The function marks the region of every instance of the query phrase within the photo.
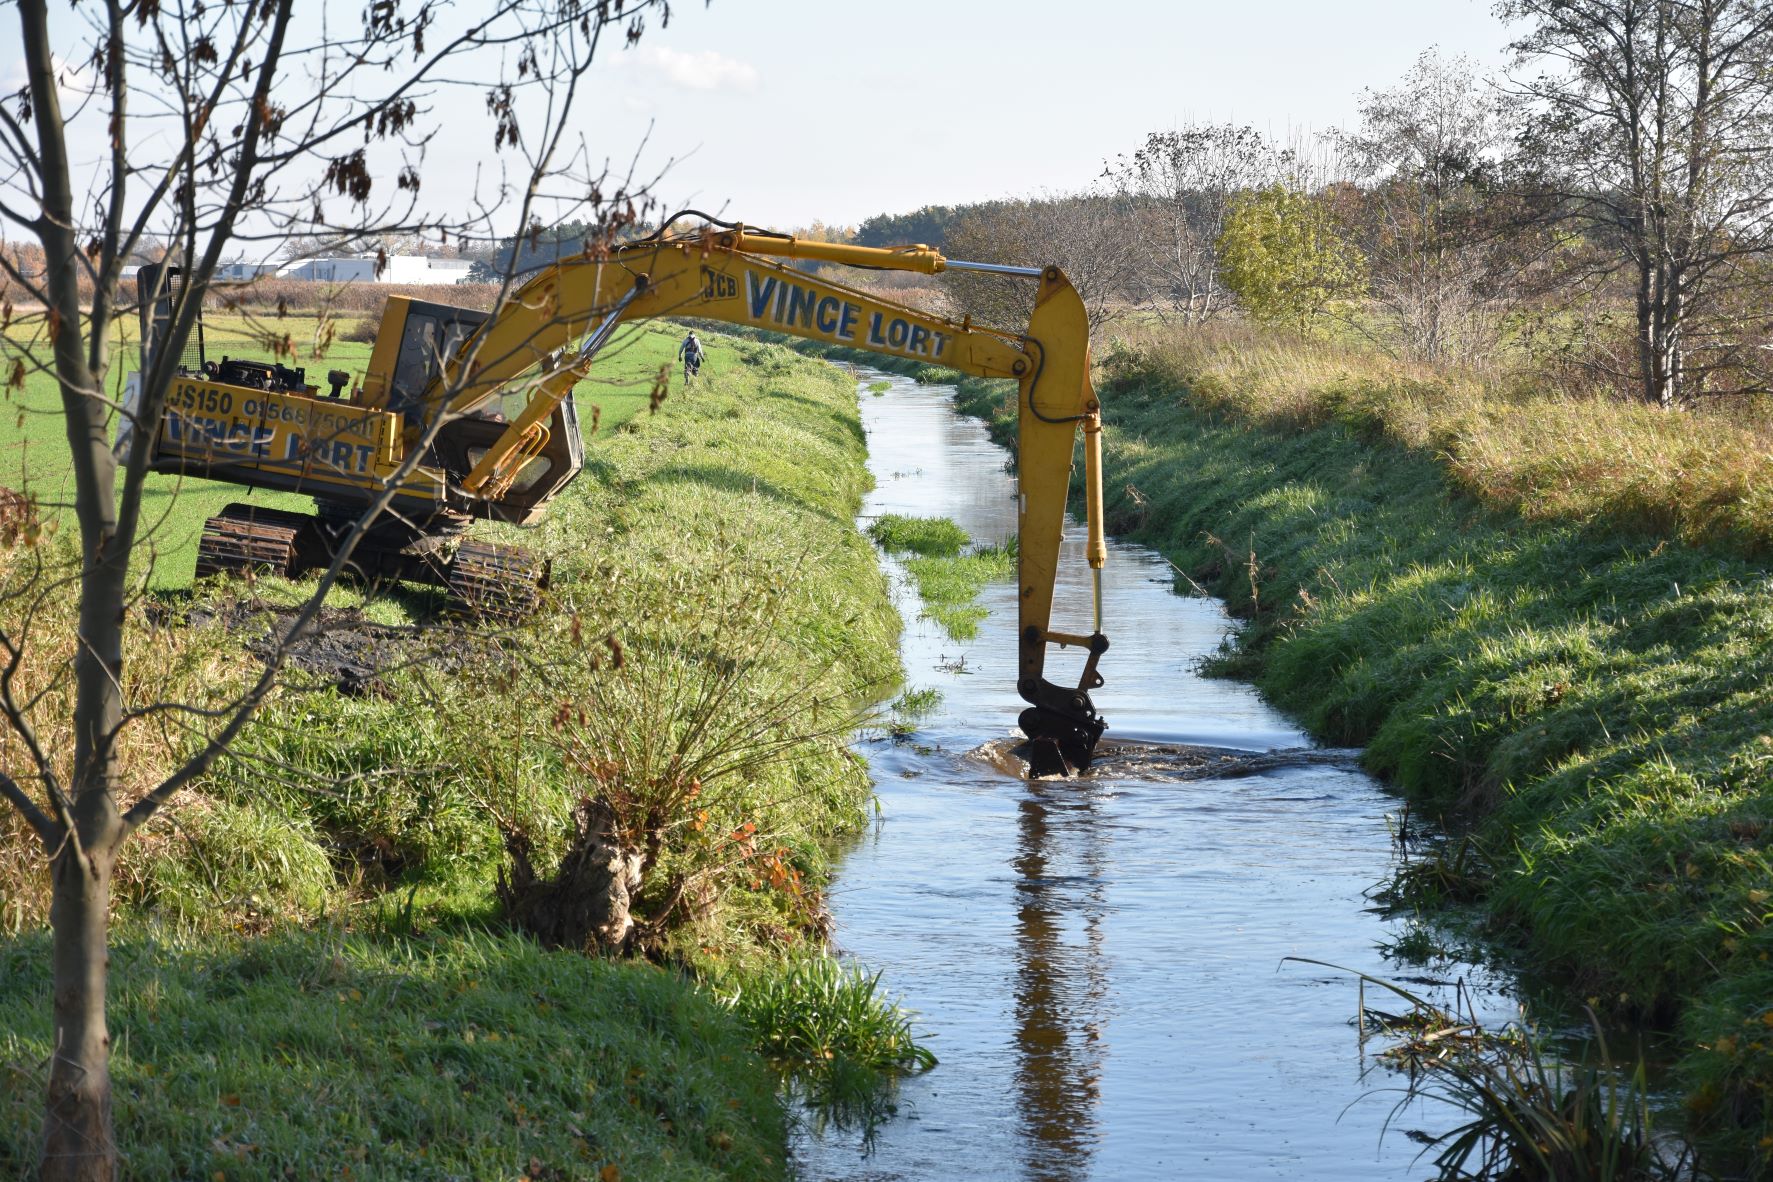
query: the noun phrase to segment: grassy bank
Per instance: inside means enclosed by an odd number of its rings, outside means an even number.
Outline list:
[[[121,941],[113,956],[114,1067],[126,1176],[134,1178],[280,1179],[285,1177],[418,1178],[781,1178],[785,1142],[773,1079],[727,1012],[668,971],[543,952],[526,939],[466,932],[445,940],[286,932],[253,937],[157,938],[143,934]],[[40,1062],[50,1033],[45,1005],[49,984],[47,938],[36,934],[0,946],[6,986],[0,997],[0,1054],[11,1078],[0,1089],[0,1163],[8,1177],[24,1176],[41,1104]]]
[[[1104,374],[1110,528],[1163,550],[1249,621],[1223,668],[1248,676],[1328,743],[1366,745],[1366,761],[1425,812],[1469,831],[1474,855],[1419,871],[1401,884],[1406,902],[1432,912],[1448,903],[1479,902],[1490,934],[1514,949],[1522,966],[1613,1019],[1673,1024],[1684,1050],[1678,1076],[1696,1126],[1714,1143],[1764,1164],[1773,1145],[1773,864],[1773,739],[1767,732],[1773,632],[1773,585],[1761,561],[1762,516],[1749,500],[1725,506],[1730,481],[1686,469],[1651,487],[1629,475],[1718,433],[1736,432],[1713,471],[1755,471],[1745,424],[1663,416],[1496,391],[1477,401],[1362,358],[1340,368],[1322,355],[1282,370],[1283,348],[1233,355],[1200,340],[1112,354]],[[1000,387],[963,382],[960,403],[1008,428]],[[1606,458],[1609,438],[1620,441],[1603,481],[1575,475]]]
[[[404,631],[365,692],[344,693],[325,675],[299,675],[248,730],[233,757],[200,782],[130,850],[120,876],[117,1053],[122,1138],[133,1161],[184,1152],[165,1173],[259,1177],[349,1161],[355,1177],[508,1176],[596,1176],[609,1163],[638,1177],[779,1176],[785,1120],[765,1058],[745,1051],[745,1016],[713,1009],[690,977],[635,964],[602,964],[502,935],[495,881],[515,832],[547,874],[570,843],[574,808],[586,797],[608,799],[659,840],[655,865],[634,899],[660,959],[755,979],[817,940],[831,839],[860,827],[870,784],[845,740],[855,705],[895,683],[897,623],[871,546],[852,526],[868,477],[852,381],[768,344],[714,340],[706,379],[612,429],[607,410],[584,474],[539,529],[510,536],[555,555],[555,600],[541,617],[507,637]],[[258,584],[159,589],[132,622],[127,660],[143,694],[213,705],[244,682],[264,616],[303,588],[263,579]],[[10,816],[0,823],[0,922],[10,967],[0,980],[0,1169],[30,1160],[45,1056],[41,871]],[[663,328],[642,332],[602,371],[618,384],[580,390],[580,404],[641,406],[676,333]],[[136,726],[124,734],[130,783],[148,785],[189,747],[179,730]],[[67,605],[54,605],[38,623],[40,647],[23,683],[50,686],[73,638]],[[401,628],[428,615],[424,595],[398,595],[371,605],[374,617]],[[293,1087],[336,1074],[337,1121],[294,1102]],[[713,690],[746,733],[684,724]],[[660,773],[675,752],[705,770],[693,780]],[[634,741],[611,760],[594,746],[610,733]],[[25,552],[0,555],[6,578],[24,576]],[[36,553],[65,559],[68,539],[55,535]],[[684,738],[694,728],[727,744],[696,747]],[[342,1147],[367,1138],[375,1165]],[[52,690],[42,713],[54,719],[62,690]]]

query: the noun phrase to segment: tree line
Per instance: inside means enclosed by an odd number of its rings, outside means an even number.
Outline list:
[[[853,234],[864,245],[922,240],[954,257],[996,262],[1058,261],[1076,282],[1099,325],[1133,314],[1197,326],[1231,314],[1302,329],[1334,323],[1393,353],[1436,364],[1482,364],[1522,355],[1569,377],[1666,407],[1770,389],[1766,359],[1773,338],[1773,6],[1746,0],[1505,0],[1496,10],[1518,28],[1505,69],[1489,75],[1468,59],[1427,51],[1396,84],[1362,94],[1357,126],[1283,144],[1251,126],[1198,122],[1151,133],[1080,190],[870,217]],[[1030,293],[993,276],[950,273],[944,285],[958,305],[981,319],[1022,323]]]

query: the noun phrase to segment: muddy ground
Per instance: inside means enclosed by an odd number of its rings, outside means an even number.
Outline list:
[[[420,666],[448,673],[464,667],[470,660],[481,661],[499,649],[496,639],[449,622],[397,626],[371,620],[358,608],[323,609],[286,651],[285,667],[349,694],[383,695],[388,692],[383,678],[399,670]],[[271,661],[298,611],[244,598],[223,603],[195,605],[181,614],[170,610],[150,613],[157,626],[219,627],[242,638],[246,649],[261,660]]]

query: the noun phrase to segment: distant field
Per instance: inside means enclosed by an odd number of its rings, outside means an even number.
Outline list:
[[[46,374],[31,374],[21,392],[0,392],[0,486],[34,494],[46,522],[71,521],[72,492],[63,422],[54,378]],[[241,488],[221,482],[171,476],[151,476],[145,501],[144,540],[149,548],[137,562],[153,561],[155,587],[188,585],[202,522],[231,501],[246,500],[272,507],[302,510],[312,505],[309,497]],[[592,377],[577,389],[582,425],[589,435],[594,406],[600,429],[588,438],[589,446],[645,408],[659,367],[672,361],[678,340],[676,328],[662,325],[639,325],[624,330],[605,350]],[[272,359],[272,339],[286,335],[295,350],[294,365],[307,368],[310,381],[323,385],[325,370],[343,367],[359,380],[368,363],[371,345],[339,339],[359,322],[349,318],[337,321],[336,337],[322,349],[316,340],[317,318],[306,313],[283,316],[210,315],[205,322],[206,355]],[[119,349],[106,387],[115,393],[136,363],[133,323],[116,337]],[[8,337],[20,343],[26,331],[15,327]]]

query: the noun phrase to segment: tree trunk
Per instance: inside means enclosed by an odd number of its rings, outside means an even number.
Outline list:
[[[1641,268],[1637,304],[1637,344],[1641,396],[1646,402],[1670,410],[1678,405],[1683,395],[1681,345],[1683,320],[1687,310],[1677,284],[1665,268],[1652,264]]]
[[[1637,346],[1640,390],[1643,400],[1653,405],[1665,405],[1663,384],[1660,379],[1662,363],[1658,347],[1658,295],[1654,268],[1647,260],[1640,258],[1638,265],[1638,279],[1636,297]]]
[[[506,843],[511,859],[510,871],[500,870],[496,889],[509,919],[550,948],[566,948],[589,952],[619,953],[627,949],[636,924],[630,909],[642,885],[644,855],[620,842],[612,810],[603,801],[587,797],[581,800],[573,815],[574,833],[553,877],[545,880],[535,872],[529,839],[520,832],[507,830]]]
[[[1687,395],[1684,382],[1682,346],[1684,331],[1685,308],[1677,278],[1671,275],[1667,280],[1658,352],[1660,359],[1661,404],[1664,409],[1671,409],[1684,401]]]
[[[115,1173],[112,1100],[108,1065],[110,1042],[106,1025],[107,936],[113,854],[104,845],[78,852],[70,841],[54,859],[51,915],[54,974],[53,1017],[54,1035],[41,1159],[42,1182],[110,1182]]]

